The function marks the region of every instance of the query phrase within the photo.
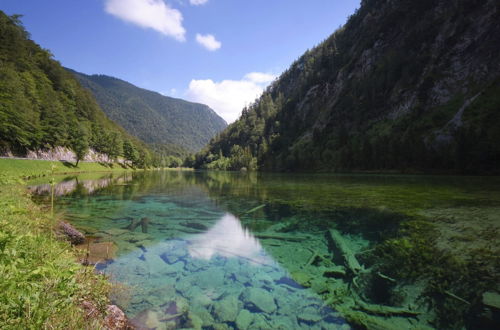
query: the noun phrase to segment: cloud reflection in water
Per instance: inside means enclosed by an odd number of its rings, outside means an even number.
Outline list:
[[[266,255],[264,250],[258,240],[251,234],[249,230],[243,227],[239,219],[230,213],[226,213],[223,217],[219,219],[215,225],[210,228],[207,232],[194,236],[189,239],[189,245],[188,250],[191,257],[194,258],[208,260],[214,256],[219,255],[228,258],[241,258],[249,261],[250,263],[258,265],[273,265],[274,263],[272,259]]]

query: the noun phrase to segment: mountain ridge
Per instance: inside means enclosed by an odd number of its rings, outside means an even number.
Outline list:
[[[500,67],[496,55],[500,49],[499,4],[494,1],[408,1],[364,0],[346,24],[317,46],[307,52],[296,61],[268,88],[257,102],[244,110],[241,117],[211,142],[207,148],[196,156],[194,166],[201,168],[238,169],[242,167],[278,171],[327,171],[390,170],[441,171],[467,173],[495,173],[500,167],[500,149],[495,141],[500,140],[499,116],[500,98]]]
[[[120,126],[108,118],[95,101],[91,94],[78,83],[77,79],[70,74],[53,58],[52,54],[30,39],[30,35],[23,26],[18,15],[8,16],[0,10],[0,153],[5,155],[24,156],[30,152],[34,152],[54,149],[58,147],[69,148],[77,154],[77,162],[85,157],[89,150],[108,155],[111,161],[123,156],[137,166],[144,167],[150,160],[150,150],[140,141],[129,134]],[[131,153],[124,155],[127,148]]]
[[[170,150],[178,145],[189,152],[199,151],[214,136],[227,126],[226,122],[211,108],[203,104],[191,102],[181,99],[165,96],[157,92],[138,87],[124,80],[106,75],[100,74],[87,75],[67,68],[80,82],[86,88],[91,91],[99,104],[110,118],[123,126],[126,130],[146,143],[153,146],[157,145],[170,146]]]

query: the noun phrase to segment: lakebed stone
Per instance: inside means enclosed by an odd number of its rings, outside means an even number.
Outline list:
[[[495,292],[484,292],[482,298],[483,304],[489,307],[497,310],[500,311],[500,294],[499,294]]]
[[[160,319],[162,314],[158,311],[154,310],[144,310],[131,320],[131,323],[135,328],[140,329],[154,329],[161,328],[162,326]]]
[[[92,265],[114,259],[116,255],[117,250],[117,246],[112,242],[92,242],[80,245],[76,247],[83,255],[82,259],[82,263],[87,264],[92,264]]]
[[[104,322],[105,329],[112,330],[116,330],[131,329],[129,322],[124,313],[118,306],[114,305],[108,305],[106,311],[106,316]]]
[[[234,322],[238,315],[239,309],[239,301],[236,296],[228,296],[219,301],[214,304],[214,312],[219,320],[223,322]]]
[[[239,313],[236,319],[236,324],[239,330],[240,329],[245,330],[249,328],[254,319],[253,314],[249,311],[245,309],[242,309]]]
[[[313,278],[311,275],[302,271],[298,271],[291,273],[292,278],[299,284],[304,287],[306,287],[306,288],[311,286],[311,281]]]
[[[270,314],[274,312],[277,308],[273,297],[269,292],[263,289],[259,288],[248,288],[241,295],[240,299],[244,302],[245,306],[249,306],[251,308],[256,308],[260,311]]]
[[[317,309],[312,307],[306,307],[297,315],[297,319],[301,322],[303,322],[307,324],[311,324],[316,323],[322,320],[322,316],[319,314]]]

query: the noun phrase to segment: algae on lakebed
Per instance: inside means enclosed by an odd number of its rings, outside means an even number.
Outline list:
[[[126,180],[115,177],[105,180],[110,186],[88,185],[77,179],[76,190],[57,197],[56,204],[71,222],[104,242],[114,241],[118,247],[117,258],[96,267],[118,282],[130,285],[130,296],[117,295],[117,300],[137,323],[167,327],[200,326],[243,328],[324,328],[347,327],[344,318],[351,324],[371,328],[454,328],[466,325],[472,328],[497,323],[497,311],[492,311],[482,302],[483,292],[499,292],[498,211],[500,207],[500,180],[496,178],[299,174],[294,175],[245,173],[161,171],[129,174]]]

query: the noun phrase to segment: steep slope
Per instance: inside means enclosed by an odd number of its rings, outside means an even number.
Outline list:
[[[101,110],[90,93],[82,87],[74,77],[63,69],[61,65],[53,59],[51,54],[29,39],[29,33],[23,28],[18,16],[10,17],[0,11],[0,154],[9,154],[24,155],[29,151],[62,147],[67,147],[84,151],[89,146],[95,150],[115,158],[122,155],[122,146],[126,144],[136,150],[141,149],[145,156],[147,152],[143,143],[126,133],[124,129],[112,122]]]
[[[231,125],[201,153],[197,155],[195,166],[209,168],[226,168],[255,167],[268,170],[317,170],[328,171],[351,170],[420,170],[491,173],[500,170],[500,62],[498,56],[500,49],[500,5],[498,1],[454,0],[426,1],[398,0],[363,0],[360,9],[350,17],[347,23],[322,43],[299,58],[263,95],[255,104],[244,110],[240,119]]]
[[[85,87],[91,91],[99,104],[110,118],[124,127],[127,131],[149,144],[164,145],[179,146],[190,152],[198,151],[209,142],[211,138],[224,129],[228,125],[212,109],[204,105],[164,96],[158,93],[139,88],[125,81],[104,75],[87,75],[73,71],[71,71]]]

